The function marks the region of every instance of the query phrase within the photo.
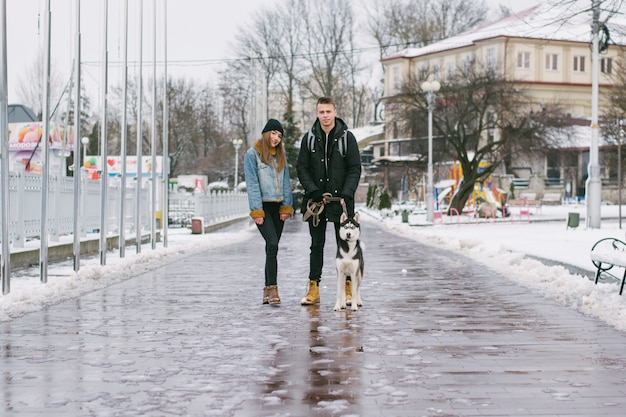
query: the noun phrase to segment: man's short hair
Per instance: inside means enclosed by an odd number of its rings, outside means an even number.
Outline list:
[[[324,97],[319,97],[317,101],[317,105],[322,104],[330,104],[336,107],[335,104],[334,100],[330,97],[326,96],[322,96]]]

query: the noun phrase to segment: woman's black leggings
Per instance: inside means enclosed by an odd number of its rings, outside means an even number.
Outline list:
[[[265,213],[265,218],[263,224],[257,226],[266,243],[265,248],[266,255],[265,268],[265,286],[277,285],[277,258],[278,248],[284,225],[284,222],[280,220],[279,209],[281,203],[267,202],[263,202],[263,209]]]

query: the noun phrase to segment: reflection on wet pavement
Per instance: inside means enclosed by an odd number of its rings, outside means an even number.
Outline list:
[[[282,303],[279,307],[261,304],[263,244],[258,234],[235,247],[224,247],[188,257],[160,269],[1,324],[2,372],[0,394],[3,416],[262,416],[380,416],[391,417],[438,416],[622,416],[626,405],[626,336],[593,319],[538,296],[462,257],[416,244],[378,229],[371,219],[362,226],[366,260],[362,310],[334,312],[335,288],[333,265],[334,238],[329,230],[320,306],[299,306],[299,301],[306,289],[309,239],[303,223],[298,219],[288,222],[279,253],[279,284]]]

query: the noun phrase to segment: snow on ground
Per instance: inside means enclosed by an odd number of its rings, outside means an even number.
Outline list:
[[[589,278],[593,276],[594,269],[589,257],[590,250],[594,243],[604,237],[614,237],[624,240],[624,229],[619,228],[617,206],[602,206],[603,219],[600,229],[585,228],[585,207],[569,206],[550,206],[532,214],[532,223],[522,222],[515,213],[505,221],[455,222],[446,220],[431,226],[421,226],[420,214],[410,214],[408,223],[403,223],[400,215],[382,217],[380,212],[359,208],[364,222],[377,222],[390,231],[425,244],[435,246],[469,257],[502,275],[568,307],[597,318],[622,331],[626,330],[626,295],[619,296],[619,286],[614,282],[600,283],[596,286]],[[210,237],[190,234],[189,229],[168,229],[168,248],[160,244],[155,250],[145,244],[139,254],[129,247],[123,259],[115,253],[108,255],[106,265],[100,266],[98,257],[82,258],[80,271],[74,273],[71,261],[49,265],[48,281],[45,285],[40,282],[38,267],[11,274],[10,293],[0,296],[0,321],[6,321],[30,311],[93,291],[157,268],[165,264],[209,248],[229,244],[235,244],[256,235],[257,231],[252,226],[210,233]],[[576,229],[566,228],[567,212],[579,212],[581,221]],[[550,261],[574,267],[569,269],[562,265],[550,266]],[[572,273],[571,269],[578,269],[580,273]]]
[[[459,253],[472,259],[508,278],[566,306],[576,309],[586,315],[595,317],[620,330],[626,330],[626,294],[620,296],[617,281],[596,284],[589,278],[594,276],[594,267],[590,259],[590,250],[594,243],[605,237],[614,237],[624,241],[624,230],[619,228],[618,206],[602,206],[602,220],[600,229],[585,228],[585,207],[571,206],[544,206],[541,211],[532,214],[533,222],[520,221],[519,215],[514,212],[511,219],[494,221],[486,220],[468,222],[467,217],[461,222],[445,220],[430,226],[423,226],[423,219],[416,215],[410,215],[407,223],[402,222],[401,216],[382,216],[377,212],[359,209],[367,214],[364,218],[377,219],[388,230],[422,243]],[[567,228],[566,218],[569,212],[579,212],[581,224],[576,228]],[[578,269],[579,273],[569,272]],[[548,265],[558,263],[565,265]]]

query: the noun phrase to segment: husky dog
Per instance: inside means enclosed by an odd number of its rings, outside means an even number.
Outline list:
[[[360,242],[360,233],[359,214],[355,213],[354,217],[349,219],[345,212],[340,218],[339,237],[339,242],[336,257],[337,279],[337,299],[333,310],[338,311],[346,308],[346,277],[351,277],[352,285],[353,299],[351,305],[351,310],[355,311],[363,304],[360,295],[360,290],[364,267],[363,251]]]

